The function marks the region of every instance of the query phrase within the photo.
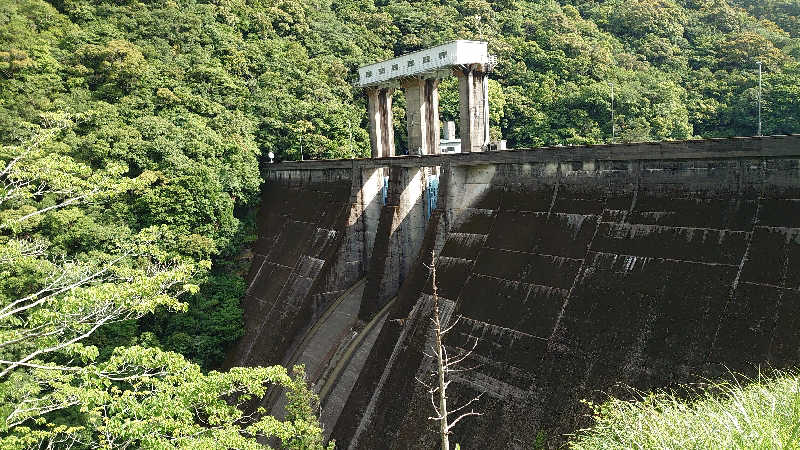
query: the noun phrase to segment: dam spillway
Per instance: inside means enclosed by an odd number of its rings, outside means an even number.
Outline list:
[[[430,251],[437,252],[437,292],[461,319],[446,345],[455,349],[476,338],[479,342],[472,359],[480,367],[457,378],[451,394],[455,403],[483,392],[478,408],[484,415],[467,420],[454,430],[454,439],[465,448],[529,448],[542,438],[556,444],[564,435],[590,423],[580,399],[601,400],[605,394],[626,395],[625,386],[647,390],[738,372],[749,373],[759,366],[786,367],[800,361],[800,135],[784,136],[540,149],[410,157],[282,163],[271,166],[262,204],[259,235],[245,303],[247,333],[229,357],[229,365],[261,365],[285,362],[294,345],[335,299],[362,278],[366,278],[359,318],[365,323],[394,299],[377,338],[368,340],[371,346],[350,393],[323,402],[329,423],[324,423],[341,448],[435,448],[438,444],[426,389],[414,380],[429,364],[422,352],[429,337]],[[426,211],[425,191],[430,177],[439,177],[436,210]],[[389,192],[384,201],[380,192],[387,175]]]

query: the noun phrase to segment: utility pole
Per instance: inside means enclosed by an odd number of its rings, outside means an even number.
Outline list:
[[[762,61],[757,61],[759,72],[759,77],[758,100],[758,129],[757,136],[762,136],[762,117],[761,119],[762,111]]]
[[[607,83],[609,84],[611,91],[611,122],[612,134],[612,138],[611,142],[613,143],[615,139],[615,132],[614,111],[614,83],[612,82]]]

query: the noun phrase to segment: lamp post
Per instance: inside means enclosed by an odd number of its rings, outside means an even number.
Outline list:
[[[762,137],[762,121],[761,117],[762,113],[762,61],[757,61],[759,73],[758,101],[758,130],[757,135]]]
[[[349,139],[349,151],[352,159],[354,156],[353,152],[352,133],[352,128],[351,121],[349,118],[347,121],[348,125]]]
[[[612,139],[612,143],[614,142],[615,138],[615,132],[614,111],[614,83],[609,81],[608,85],[610,86],[611,92],[611,117]]]

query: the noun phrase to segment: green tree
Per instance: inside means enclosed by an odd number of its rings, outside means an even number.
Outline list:
[[[141,318],[162,308],[185,310],[187,306],[180,298],[185,293],[198,293],[198,287],[191,280],[208,268],[208,261],[199,261],[164,250],[159,244],[165,231],[154,226],[118,239],[117,247],[76,253],[52,247],[46,236],[39,232],[51,214],[111,203],[115,198],[155,182],[148,172],[130,179],[121,177],[126,169],[120,166],[93,168],[79,162],[61,152],[58,136],[74,126],[69,120],[54,117],[51,128],[36,130],[21,145],[0,146],[0,347],[0,448],[84,447],[193,448],[222,444],[229,448],[262,448],[257,439],[276,437],[288,448],[322,448],[321,430],[311,405],[316,399],[306,386],[302,367],[289,376],[283,367],[236,368],[224,373],[206,372],[179,354],[141,346],[119,346],[107,357],[100,357],[100,349],[91,343],[92,336],[105,326]],[[252,399],[263,397],[271,385],[287,388],[289,399],[288,416],[283,422],[264,414],[250,415],[244,405]]]

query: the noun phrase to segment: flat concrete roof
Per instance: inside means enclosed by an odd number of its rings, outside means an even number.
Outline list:
[[[386,60],[358,67],[359,78],[358,87],[380,86],[389,84],[393,81],[414,76],[432,76],[442,78],[450,75],[451,67],[475,64],[487,64],[489,60],[488,51],[488,45],[486,41],[456,40],[402,55]]]
[[[559,161],[628,160],[689,159],[759,157],[800,157],[800,134],[770,136],[721,138],[617,144],[606,144],[564,147],[549,147],[466,153],[457,153],[417,156],[402,156],[378,158],[288,161],[270,165],[269,170],[279,171],[315,170],[360,167],[366,168],[399,166],[404,167],[428,167],[448,165],[454,166]]]

